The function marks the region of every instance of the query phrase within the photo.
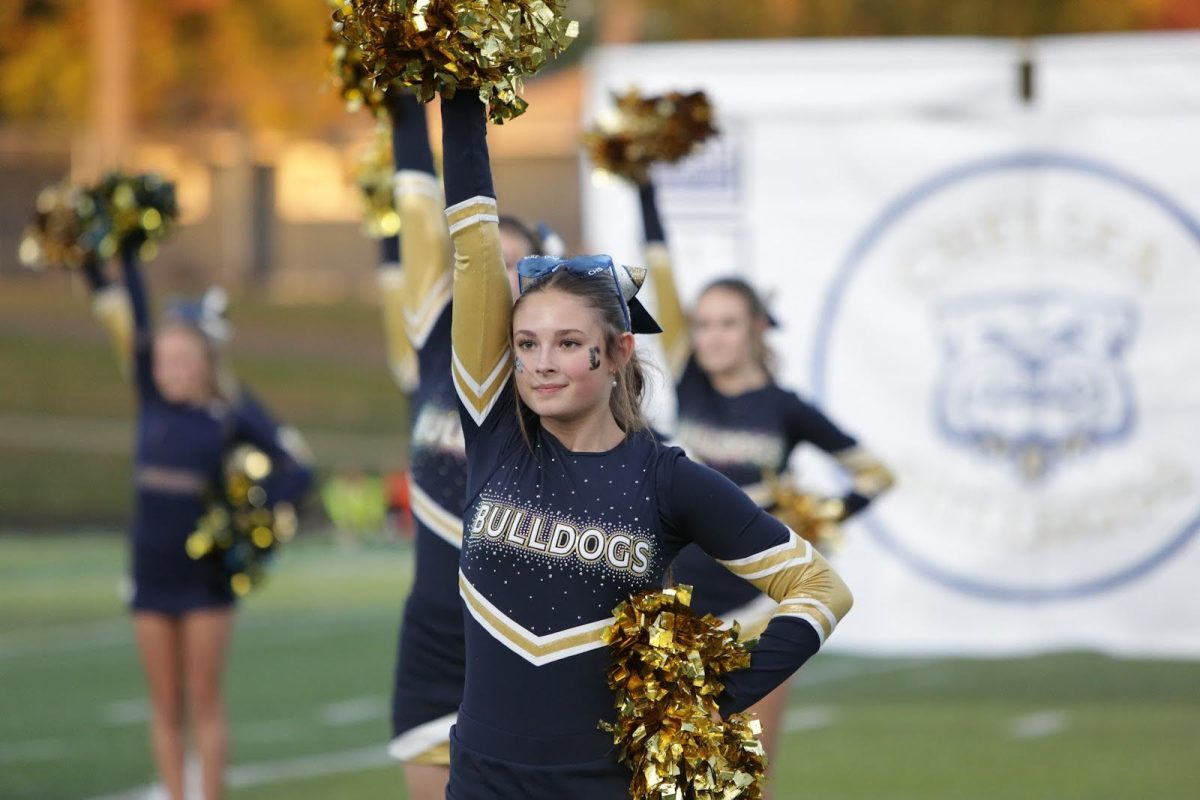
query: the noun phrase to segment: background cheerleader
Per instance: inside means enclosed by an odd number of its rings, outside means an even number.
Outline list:
[[[746,281],[733,277],[714,280],[700,293],[689,324],[675,289],[671,261],[651,179],[647,177],[638,185],[646,242],[646,251],[663,329],[664,349],[676,383],[678,441],[690,454],[739,485],[756,503],[769,510],[775,502],[769,478],[783,474],[795,449],[807,441],[833,456],[852,478],[853,486],[841,500],[824,505],[831,520],[839,522],[862,510],[893,482],[887,469],[821,411],[775,383],[765,333],[775,323],[755,290]],[[694,545],[683,550],[671,567],[675,581],[695,586],[693,606],[698,613],[711,613],[730,623],[736,619],[751,637],[765,625],[774,611],[775,602],[748,582],[737,577]],[[762,719],[764,744],[770,755],[776,744],[788,692],[785,684],[751,709]]]
[[[122,269],[135,324],[133,375],[138,407],[134,478],[135,506],[132,533],[132,607],[137,641],[151,700],[151,740],[160,778],[172,800],[183,800],[185,702],[201,766],[204,798],[221,798],[229,738],[221,687],[233,619],[234,594],[227,579],[210,560],[193,560],[184,546],[205,511],[210,494],[220,491],[225,457],[236,444],[249,444],[266,454],[273,465],[265,486],[269,503],[298,500],[310,484],[311,474],[284,443],[288,438],[251,396],[233,397],[221,384],[216,346],[194,320],[177,315],[152,334],[149,306],[137,255],[138,242],[132,239],[121,246]]]

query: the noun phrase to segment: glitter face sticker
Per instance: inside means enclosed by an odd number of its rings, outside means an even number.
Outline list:
[[[524,362],[518,357],[514,355],[514,369],[516,373],[521,374],[525,372]]]
[[[601,364],[599,354],[601,349],[597,346],[592,346],[589,350],[589,357],[590,371],[598,370]]]

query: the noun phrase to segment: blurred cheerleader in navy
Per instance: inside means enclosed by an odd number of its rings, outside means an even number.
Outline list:
[[[184,697],[201,765],[205,799],[223,797],[223,775],[228,751],[228,732],[221,696],[221,681],[232,621],[233,596],[228,579],[208,560],[190,559],[184,544],[208,506],[209,497],[221,491],[225,457],[236,444],[250,444],[270,457],[273,469],[265,484],[269,503],[299,500],[312,480],[310,470],[296,457],[302,450],[296,433],[280,428],[253,395],[232,389],[222,377],[212,323],[219,324],[211,296],[207,304],[184,307],[152,335],[148,302],[134,245],[122,247],[124,283],[133,321],[132,373],[138,404],[134,469],[135,505],[131,539],[133,591],[131,601],[137,640],[150,691],[152,745],[160,776],[171,800],[183,800]],[[95,292],[107,291],[99,268],[88,270]]]
[[[627,798],[629,776],[596,723],[613,718],[613,698],[605,680],[610,658],[601,638],[616,605],[631,593],[660,586],[668,565],[681,548],[693,541],[781,603],[755,650],[751,668],[731,676],[720,704],[724,714],[746,708],[772,690],[814,654],[852,604],[845,585],[813,548],[759,508],[729,480],[660,443],[646,430],[639,406],[643,385],[632,333],[658,330],[633,297],[643,273],[616,266],[606,257],[525,259],[520,266],[523,294],[514,308],[501,260],[497,213],[487,151],[484,107],[473,93],[464,90],[442,103],[447,211],[455,249],[453,368],[467,448],[467,507],[459,584],[466,606],[467,670],[463,701],[453,733],[449,799],[454,800]]]
[[[764,508],[770,508],[774,497],[765,477],[784,474],[794,450],[807,441],[832,456],[852,478],[852,487],[835,504],[835,517],[840,521],[862,510],[893,482],[884,465],[816,408],[774,382],[763,335],[774,322],[754,289],[740,278],[714,280],[702,292],[693,313],[690,329],[675,289],[670,259],[652,182],[639,184],[648,265],[656,292],[666,358],[676,380],[677,414],[676,440],[693,457],[728,477]],[[710,613],[728,622],[738,621],[748,636],[756,635],[775,613],[775,601],[694,546],[685,548],[672,565],[673,580],[694,586],[693,607],[699,614]],[[765,745],[771,751],[786,698],[786,687],[754,709],[763,721]]]
[[[451,298],[453,266],[441,187],[435,176],[424,106],[407,93],[388,98],[392,120],[395,200],[401,219],[402,238],[394,251],[385,250],[380,279],[392,370],[401,389],[408,393],[412,417],[410,445],[412,510],[416,523],[416,560],[414,581],[403,612],[394,678],[391,755],[404,763],[409,793],[414,799],[444,797],[449,759],[449,734],[462,699],[464,672],[463,618],[457,579],[466,481],[466,454],[451,371]],[[501,242],[506,264],[515,276],[515,263],[541,246],[538,238],[517,220],[508,219],[501,225]]]

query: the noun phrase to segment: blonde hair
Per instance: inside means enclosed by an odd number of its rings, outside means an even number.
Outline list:
[[[626,311],[614,284],[603,278],[584,278],[560,269],[544,279],[526,287],[514,305],[514,315],[528,295],[554,290],[581,298],[599,314],[603,330],[605,355],[615,359],[621,336],[627,332],[625,327]],[[642,410],[642,404],[647,388],[646,369],[635,350],[625,364],[615,372],[616,383],[609,398],[609,408],[618,426],[627,434],[649,428]],[[516,400],[518,419],[522,432],[528,444],[527,426],[536,420],[536,415],[522,403],[518,392]]]

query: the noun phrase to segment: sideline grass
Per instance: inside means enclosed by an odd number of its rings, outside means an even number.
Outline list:
[[[1200,778],[1194,751],[1200,734],[1200,663],[1115,660],[1088,654],[1063,654],[1011,660],[888,660],[856,658],[829,653],[818,657],[803,671],[793,694],[793,727],[776,762],[775,800],[811,798],[858,800],[1102,800],[1194,798]],[[146,785],[153,775],[145,738],[143,692],[128,625],[115,590],[124,560],[123,540],[114,534],[84,536],[0,536],[0,797],[33,800],[88,797]],[[384,746],[388,731],[387,704],[397,621],[411,566],[408,548],[396,545],[346,549],[316,538],[291,545],[267,588],[243,604],[229,670],[228,689],[235,739],[234,764],[255,766]],[[399,771],[386,764],[300,779],[253,780],[230,792],[234,800],[404,799]]]

